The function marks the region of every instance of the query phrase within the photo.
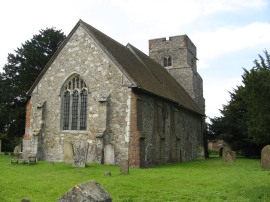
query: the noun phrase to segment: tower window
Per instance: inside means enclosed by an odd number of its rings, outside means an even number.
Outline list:
[[[165,67],[172,66],[172,60],[170,56],[168,57],[164,57],[163,62],[163,66]]]
[[[87,90],[85,82],[78,76],[80,75],[75,75],[66,81],[62,89],[63,89],[61,93],[62,95],[62,109],[61,126],[62,130],[86,130],[87,124]]]

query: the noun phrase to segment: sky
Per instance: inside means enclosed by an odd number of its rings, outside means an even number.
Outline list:
[[[30,39],[42,29],[54,27],[62,30],[67,36],[77,22],[81,19],[124,45],[130,43],[148,55],[148,40],[152,39],[187,34],[197,48],[197,69],[203,80],[204,90],[204,96],[206,103],[206,116],[212,118],[221,116],[219,109],[230,100],[229,92],[241,84],[243,68],[250,70],[253,66],[253,61],[259,58],[257,54],[264,55],[264,50],[270,51],[270,0],[167,0],[48,0],[44,1],[36,0],[11,0],[7,1],[0,1],[0,22],[1,26],[0,37],[0,71],[3,71],[3,67],[7,62],[7,56],[22,45],[25,41]]]

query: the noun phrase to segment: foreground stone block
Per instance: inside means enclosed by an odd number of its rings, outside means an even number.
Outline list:
[[[262,149],[261,154],[261,168],[264,169],[270,170],[270,145],[267,145]]]
[[[100,184],[94,181],[90,181],[75,186],[58,199],[58,202],[112,202],[112,199],[110,195],[102,188]]]
[[[86,162],[87,158],[88,149],[89,145],[88,142],[79,140],[75,141],[75,142],[73,146],[74,152],[74,158],[73,167],[85,167]]]

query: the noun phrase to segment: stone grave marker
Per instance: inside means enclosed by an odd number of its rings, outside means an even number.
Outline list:
[[[73,167],[85,167],[86,162],[87,158],[88,149],[89,145],[87,141],[80,140],[76,140],[73,146],[74,153],[73,162]]]
[[[129,161],[127,160],[121,160],[120,163],[120,173],[123,174],[128,174],[129,172]]]
[[[68,191],[58,199],[58,202],[104,202],[112,202],[112,199],[110,195],[102,188],[100,184],[94,181],[90,181],[75,186]]]
[[[236,159],[236,152],[231,150],[232,149],[228,146],[224,146],[222,152],[222,157],[224,161],[229,162],[234,162]]]
[[[197,149],[197,159],[200,160],[204,160],[205,158],[204,147],[203,146],[199,146]]]
[[[222,157],[224,161],[225,159],[226,153],[229,151],[231,151],[231,148],[228,146],[223,146],[222,153]]]
[[[261,168],[263,169],[270,170],[270,145],[266,145],[261,151]]]
[[[114,165],[115,163],[115,157],[114,146],[111,144],[107,144],[104,148],[104,164],[109,165]]]
[[[69,142],[65,141],[64,144],[64,162],[67,163],[72,163],[73,161],[74,156],[73,145]]]

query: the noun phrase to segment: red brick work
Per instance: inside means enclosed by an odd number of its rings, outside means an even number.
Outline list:
[[[132,93],[131,104],[131,120],[130,125],[131,129],[129,145],[129,163],[131,167],[144,167],[141,165],[140,154],[140,143],[141,135],[139,130],[138,132],[137,121],[137,103],[138,97],[136,94]]]
[[[31,113],[32,105],[30,101],[28,101],[26,108],[26,121],[25,128],[30,128],[30,123]]]

